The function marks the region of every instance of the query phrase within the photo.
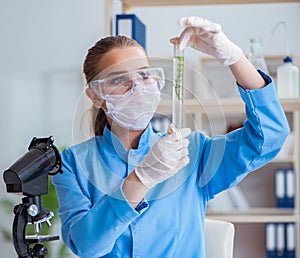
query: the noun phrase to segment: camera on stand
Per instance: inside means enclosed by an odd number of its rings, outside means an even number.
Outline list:
[[[19,258],[43,258],[48,252],[46,247],[40,243],[58,240],[60,236],[52,236],[48,235],[44,236],[38,234],[44,221],[51,227],[50,219],[53,217],[53,213],[42,207],[41,195],[48,194],[48,175],[52,176],[58,173],[62,173],[61,168],[61,157],[58,150],[53,144],[54,140],[53,136],[46,138],[33,138],[28,148],[28,152],[25,154],[6,170],[4,171],[3,176],[8,193],[20,194],[24,195],[22,202],[14,207],[14,218],[12,232],[14,246]],[[34,225],[35,235],[26,235],[26,228],[29,223]]]

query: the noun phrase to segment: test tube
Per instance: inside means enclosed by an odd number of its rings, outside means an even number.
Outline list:
[[[174,44],[173,68],[173,87],[172,118],[172,122],[175,127],[179,129],[182,128],[183,123],[182,118],[183,120],[183,86],[184,64],[184,52],[183,50],[179,50],[178,45]]]

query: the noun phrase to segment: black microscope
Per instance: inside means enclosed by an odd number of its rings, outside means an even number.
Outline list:
[[[41,195],[48,193],[48,175],[52,176],[58,173],[62,173],[61,168],[61,157],[58,150],[53,144],[54,140],[53,136],[46,138],[33,138],[28,148],[28,152],[25,154],[6,170],[4,172],[3,177],[6,185],[7,193],[21,194],[27,197],[22,197],[22,202],[14,207],[14,218],[12,232],[14,246],[19,258],[43,258],[48,252],[46,247],[40,243],[51,241],[58,240],[60,236],[49,236],[51,235],[42,236],[38,234],[42,223],[45,222],[51,227],[50,219],[53,217],[53,213],[42,207]],[[26,228],[27,224],[34,224],[35,235],[26,235]]]

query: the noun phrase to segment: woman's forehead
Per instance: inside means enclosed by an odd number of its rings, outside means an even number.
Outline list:
[[[149,61],[147,56],[145,52],[142,48],[134,47],[128,47],[126,48],[114,49],[106,53],[101,60],[100,64],[100,69],[101,71],[99,75],[103,77],[113,72],[127,72],[142,68],[149,66]]]

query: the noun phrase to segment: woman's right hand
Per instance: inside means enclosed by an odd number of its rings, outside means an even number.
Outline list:
[[[135,169],[135,173],[142,183],[149,189],[153,187],[157,184],[171,177],[178,172],[178,171],[189,163],[189,152],[188,150],[189,140],[185,138],[192,132],[189,128],[184,128],[177,131],[167,135],[155,143],[145,158]]]

